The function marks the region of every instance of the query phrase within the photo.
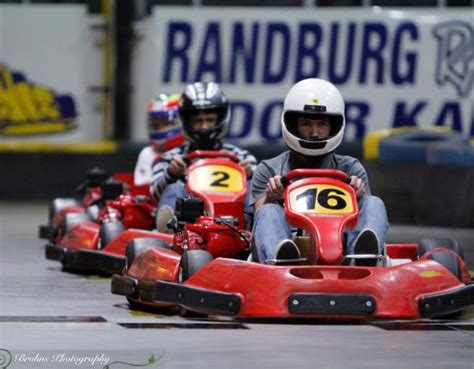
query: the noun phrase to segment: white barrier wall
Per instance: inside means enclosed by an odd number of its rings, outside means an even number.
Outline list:
[[[330,79],[340,88],[347,101],[347,139],[361,138],[368,131],[405,124],[430,125],[446,125],[468,136],[474,136],[474,28],[471,9],[424,9],[404,11],[369,8],[322,9],[318,8],[232,8],[155,6],[151,17],[136,22],[135,27],[139,37],[133,52],[132,95],[132,138],[140,142],[146,139],[146,104],[156,92],[181,92],[186,84],[199,80],[220,82],[232,103],[233,115],[229,137],[242,144],[280,141],[280,115],[283,98],[291,86],[300,79],[314,77]],[[90,87],[102,84],[102,48],[103,34],[90,28],[95,19],[87,14],[86,5],[25,5],[1,4],[0,9],[0,141],[41,139],[54,142],[99,140],[104,139],[102,95],[90,91]]]
[[[89,27],[95,19],[87,14],[86,5],[16,5],[0,4],[0,141],[37,140],[54,142],[71,141],[97,141],[103,139],[103,115],[100,110],[101,94],[90,92],[89,87],[102,84],[102,50],[95,44],[102,35]]]
[[[145,119],[145,103],[156,92],[181,92],[186,84],[198,80],[221,82],[224,91],[233,104],[233,117],[229,137],[244,144],[279,141],[280,137],[280,112],[285,94],[294,83],[303,78],[318,77],[332,80],[341,90],[346,100],[347,139],[362,138],[367,131],[406,124],[427,125],[445,125],[474,137],[474,25],[472,21],[472,11],[423,9],[405,11],[374,8],[321,9],[233,8],[205,8],[164,7],[155,7],[152,18],[137,28],[144,37],[136,52],[134,75],[135,82],[133,112],[135,125],[132,131],[135,138],[146,138]]]

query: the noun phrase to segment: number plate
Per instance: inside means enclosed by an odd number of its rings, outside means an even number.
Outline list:
[[[344,189],[333,185],[312,184],[309,185],[298,187],[291,191],[289,198],[290,202],[289,205],[292,210],[298,212],[321,214],[349,214],[353,212],[353,207],[350,193]]]
[[[243,180],[241,172],[233,168],[223,165],[210,165],[206,166],[202,166],[194,169],[190,175],[190,182],[195,190],[218,192],[239,192],[243,190]]]

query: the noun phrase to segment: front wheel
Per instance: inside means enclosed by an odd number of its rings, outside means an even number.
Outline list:
[[[190,251],[185,251],[181,259],[178,282],[182,283],[187,280],[196,272],[213,259],[212,255],[208,252],[204,250],[188,250]]]
[[[142,254],[146,251],[152,248],[162,248],[171,249],[171,246],[165,241],[161,239],[153,238],[138,238],[133,240],[127,245],[126,252],[126,269],[129,269],[133,262],[135,258]]]
[[[105,223],[100,227],[99,236],[100,241],[99,248],[100,249],[104,249],[110,242],[121,234],[125,229],[122,223],[123,222],[111,222],[109,223]]]
[[[178,278],[178,282],[182,283],[187,280],[195,273],[214,258],[212,256],[209,252],[202,250],[188,250],[190,251],[185,251],[181,259]],[[180,307],[180,314],[182,317],[193,318],[204,317],[208,315],[195,312],[189,310],[184,307]]]

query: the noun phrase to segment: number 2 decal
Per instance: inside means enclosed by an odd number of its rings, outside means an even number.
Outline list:
[[[189,175],[188,183],[190,184],[192,191],[208,191],[215,194],[218,193],[222,195],[231,195],[244,190],[245,179],[240,171],[235,168],[230,167],[226,165],[205,165],[194,168]]]
[[[216,171],[211,173],[211,176],[219,176],[217,179],[210,183],[210,186],[213,187],[223,187],[228,188],[230,184],[226,183],[223,182],[227,181],[230,177],[230,175],[228,173],[220,171]]]

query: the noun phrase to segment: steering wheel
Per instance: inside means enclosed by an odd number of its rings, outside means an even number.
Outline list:
[[[316,177],[331,178],[336,179],[348,184],[350,183],[350,177],[346,173],[339,170],[333,169],[297,169],[289,172],[284,176],[280,178],[280,180],[283,186],[286,187],[293,181],[301,178]]]
[[[237,156],[232,153],[229,152],[224,150],[217,151],[203,150],[197,150],[188,154],[186,158],[190,162],[193,160],[203,158],[225,158],[237,163],[240,161]]]

